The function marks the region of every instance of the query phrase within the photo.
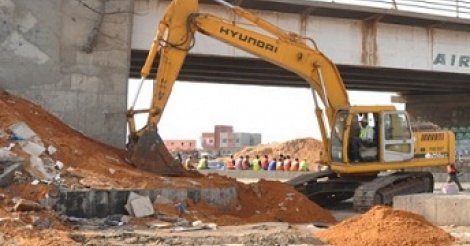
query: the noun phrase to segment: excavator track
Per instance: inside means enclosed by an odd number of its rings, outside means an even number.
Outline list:
[[[356,188],[364,182],[364,179],[368,180],[373,177],[350,178],[340,177],[335,173],[331,171],[326,171],[322,172],[305,174],[292,179],[286,182],[302,193],[310,199],[321,206],[332,206],[344,200],[350,199],[354,194]]]
[[[341,201],[353,198],[353,204],[355,209],[359,211],[364,211],[375,205],[382,204],[391,205],[393,201],[393,196],[419,193],[432,192],[434,188],[433,175],[429,172],[403,172],[395,173],[383,176],[372,175],[341,176],[331,171],[324,172],[305,174],[292,179],[286,182],[310,199],[320,205],[328,207],[336,204]]]
[[[354,208],[359,211],[364,211],[375,205],[379,204],[392,205],[394,196],[401,195],[420,193],[433,192],[434,188],[434,182],[433,175],[429,172],[400,172],[385,176],[379,176],[375,179],[373,181],[362,184],[356,190],[353,199]]]

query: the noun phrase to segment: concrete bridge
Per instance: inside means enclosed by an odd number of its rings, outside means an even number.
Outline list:
[[[470,20],[415,13],[396,10],[304,0],[290,1],[240,1],[243,7],[251,9],[260,16],[284,29],[313,38],[317,43],[320,49],[338,65],[348,89],[380,91],[394,91],[406,94],[430,94],[470,92],[470,85],[467,81],[470,77],[470,48],[468,44],[470,37]],[[183,69],[180,79],[192,81],[204,81],[220,83],[253,84],[302,87],[308,86],[300,77],[255,58],[251,55],[209,37],[198,34],[196,38],[196,43]],[[135,16],[134,21],[132,41],[132,54],[131,77],[138,77],[140,68],[154,35],[155,26],[169,2],[156,0],[144,1],[137,0],[134,8],[149,10],[144,14]],[[210,4],[202,4],[200,11],[214,14],[232,21],[247,23],[232,14],[222,6]],[[248,25],[241,25],[249,29],[253,28]],[[203,1],[209,3],[213,1]]]

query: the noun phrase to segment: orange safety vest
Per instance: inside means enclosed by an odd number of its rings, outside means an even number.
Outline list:
[[[234,170],[235,168],[235,160],[233,159],[229,159],[226,164],[227,165],[227,169],[230,170]]]
[[[456,168],[454,164],[450,164],[452,165],[448,165],[447,168],[447,172],[450,173],[455,173],[457,172]]]

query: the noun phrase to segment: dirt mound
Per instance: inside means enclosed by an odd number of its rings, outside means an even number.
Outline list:
[[[450,234],[428,222],[421,216],[409,212],[398,210],[383,206],[377,206],[368,211],[366,214],[356,216],[344,221],[329,229],[315,234],[323,241],[334,245],[363,246],[391,246],[412,245],[416,246],[433,245],[439,245],[441,246],[450,245],[456,240]]]
[[[46,148],[51,145],[57,148],[56,154],[51,156],[54,160],[58,160],[64,163],[66,171],[63,176],[66,180],[67,186],[82,186],[98,188],[149,188],[170,186],[175,187],[186,187],[194,185],[184,178],[163,178],[151,173],[140,170],[130,165],[125,161],[126,151],[103,144],[83,135],[63,123],[58,119],[40,107],[21,98],[0,91],[0,130],[6,130],[10,126],[18,122],[24,122],[34,131],[38,134]],[[211,180],[210,182],[201,177],[196,179],[201,187],[214,186],[214,184],[221,186],[228,185],[224,180]],[[29,162],[29,155],[22,151],[21,147],[17,145],[11,150]],[[9,144],[7,137],[0,138],[0,145],[5,146]]]
[[[194,203],[190,201],[187,202],[190,213],[185,215],[185,218],[191,220],[200,220],[204,222],[214,222],[220,225],[232,225],[273,221],[295,223],[308,223],[315,222],[336,223],[335,219],[329,211],[324,209],[312,202],[302,194],[298,192],[292,187],[280,182],[263,180],[249,185],[238,183],[239,194],[238,197],[238,203],[233,205],[230,209],[219,209],[204,202]],[[174,205],[156,205],[156,210],[165,214],[177,215],[178,213]]]
[[[234,154],[235,157],[248,155],[251,157],[258,155],[263,156],[268,154],[269,158],[275,156],[277,159],[280,154],[285,155],[283,156],[289,155],[293,158],[299,158],[299,160],[306,159],[310,166],[309,165],[310,170],[316,170],[316,164],[320,158],[320,151],[322,151],[322,145],[321,141],[311,138],[304,138],[300,139],[297,139],[278,144],[263,144],[251,147],[246,147],[238,152]]]

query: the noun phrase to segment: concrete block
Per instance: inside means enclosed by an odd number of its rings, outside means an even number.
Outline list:
[[[154,214],[154,211],[153,206],[148,196],[144,196],[146,197],[140,197],[130,201],[132,209],[132,210],[135,216],[135,217],[139,218],[149,216]]]
[[[22,160],[20,157],[19,157],[14,153],[8,150],[4,149],[0,149],[0,163],[7,163],[18,162]]]
[[[23,168],[23,164],[21,163],[15,163],[4,167],[3,171],[0,175],[0,187],[5,187],[9,185],[13,182],[15,176],[15,172],[20,170]]]
[[[470,195],[465,195],[443,195],[438,197],[435,201],[436,212],[436,216],[435,223],[438,225],[451,225],[466,226],[470,226],[470,212],[468,209],[470,206]]]
[[[29,139],[38,135],[24,122],[19,122],[10,126],[9,129],[17,136],[23,139]]]
[[[394,208],[405,210],[421,215],[434,224],[441,226],[447,225],[468,226],[470,225],[470,212],[467,207],[470,207],[470,194],[461,193],[456,195],[442,194],[419,194],[403,196],[398,196],[394,198]]]
[[[21,145],[23,151],[24,151],[30,155],[33,156],[38,156],[42,154],[46,150],[44,146],[35,142],[27,141],[27,142]]]

